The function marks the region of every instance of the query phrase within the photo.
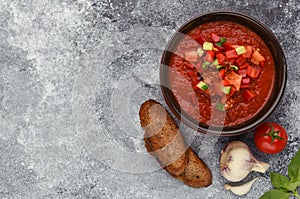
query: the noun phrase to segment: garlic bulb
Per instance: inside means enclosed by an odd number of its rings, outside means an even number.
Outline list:
[[[258,177],[242,185],[238,186],[232,186],[228,184],[224,184],[226,185],[224,186],[226,190],[229,190],[236,195],[242,196],[243,195],[247,194],[250,190],[253,184],[258,178]]]
[[[236,182],[240,181],[246,177],[251,171],[257,171],[263,173],[269,168],[269,164],[256,160],[253,156],[248,146],[244,143],[240,141],[234,141],[225,146],[221,153],[220,166],[221,174],[228,180],[232,182]]]

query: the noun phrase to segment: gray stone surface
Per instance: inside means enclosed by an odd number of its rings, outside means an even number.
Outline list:
[[[218,170],[218,159],[221,148],[231,140],[242,140],[249,144],[257,157],[270,163],[270,170],[286,173],[289,161],[299,148],[300,105],[300,66],[300,0],[290,0],[259,1],[251,0],[223,0],[209,1],[155,0],[150,2],[145,0],[105,0],[101,1],[89,0],[0,0],[0,183],[0,198],[239,198],[223,189],[224,180]],[[251,15],[266,24],[280,40],[286,55],[288,67],[288,80],[286,92],[281,104],[269,120],[277,122],[285,126],[289,134],[289,142],[287,148],[280,154],[267,156],[256,150],[253,144],[253,132],[236,137],[218,139],[199,134],[182,125],[186,139],[209,166],[213,173],[213,183],[209,188],[201,189],[190,188],[175,180],[158,167],[156,163],[145,151],[138,119],[138,110],[142,101],[149,98],[155,98],[164,104],[158,85],[158,67],[163,49],[173,33],[186,21],[204,12],[221,9],[240,11]],[[257,198],[272,187],[267,174],[262,176],[253,187],[250,193],[242,198]],[[246,180],[259,174],[252,173]]]

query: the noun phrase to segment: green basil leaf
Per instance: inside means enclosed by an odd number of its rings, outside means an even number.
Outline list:
[[[279,199],[289,199],[290,195],[289,193],[282,190],[280,190],[274,189],[269,191],[265,193],[263,193],[265,194],[261,196],[260,199],[276,199],[274,198]]]
[[[288,167],[288,173],[289,177],[293,183],[294,182],[300,181],[300,149],[292,159]]]
[[[291,184],[288,178],[285,176],[279,173],[274,172],[270,172],[271,181],[274,186],[275,187],[279,189],[282,189],[283,188],[287,190],[293,191],[295,189],[291,190],[289,189],[289,185]]]
[[[300,185],[300,182],[295,182],[291,183],[290,181],[290,184],[288,186],[288,190],[293,191]]]

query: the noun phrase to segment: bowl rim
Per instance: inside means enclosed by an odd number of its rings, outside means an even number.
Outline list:
[[[224,136],[233,136],[242,134],[247,132],[253,129],[263,122],[272,114],[279,104],[283,96],[286,87],[287,79],[287,68],[286,59],[282,48],[279,41],[275,35],[268,27],[258,20],[253,17],[243,13],[234,11],[223,10],[221,11],[215,11],[204,13],[193,18],[185,23],[177,29],[170,39],[162,55],[160,65],[160,85],[163,96],[166,103],[171,110],[174,115],[182,122],[191,128],[199,132],[211,135]],[[238,17],[248,21],[254,25],[264,30],[270,37],[273,43],[276,47],[276,51],[279,55],[278,60],[281,60],[282,74],[282,82],[280,88],[277,95],[267,111],[260,117],[252,123],[248,125],[236,129],[223,131],[223,127],[212,126],[204,127],[200,126],[200,122],[195,119],[194,118],[194,122],[190,119],[183,115],[180,110],[176,109],[172,103],[170,102],[169,97],[166,92],[166,82],[163,76],[165,59],[167,54],[177,35],[183,31],[186,27],[205,17],[223,16]],[[249,119],[237,125],[225,127],[226,128],[234,127],[239,126],[246,122],[250,120],[260,113],[264,108],[262,108],[259,112]],[[273,58],[275,63],[274,53],[271,52]],[[275,86],[275,81],[272,89],[274,92]],[[243,25],[250,29],[255,32],[255,31],[246,25]],[[257,35],[261,36],[262,35],[256,32]],[[231,20],[224,19],[224,21],[229,21]],[[271,50],[269,46],[266,44],[269,49]],[[187,30],[189,31],[193,29],[193,28]]]

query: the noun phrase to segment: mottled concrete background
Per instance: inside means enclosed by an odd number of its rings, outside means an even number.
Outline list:
[[[222,188],[225,181],[220,175],[218,169],[218,159],[221,148],[230,140],[243,140],[249,144],[258,158],[269,162],[271,166],[270,170],[286,173],[288,163],[299,148],[300,105],[300,49],[300,0],[275,0],[271,1],[259,0],[219,0],[215,1],[171,0],[102,0],[0,0],[0,176],[0,198],[235,198],[239,198]],[[290,140],[285,151],[278,155],[265,155],[255,150],[252,137],[253,132],[237,137],[219,139],[198,134],[182,125],[186,139],[213,171],[213,185],[205,189],[194,189],[186,186],[167,175],[145,151],[137,113],[142,100],[153,98],[163,102],[158,85],[158,68],[162,51],[172,34],[186,21],[204,12],[222,9],[240,11],[255,17],[267,25],[280,40],[286,55],[288,67],[288,80],[286,92],[281,104],[270,119],[283,125],[288,130]],[[268,175],[264,175],[254,185],[250,193],[243,198],[257,198],[271,188]],[[251,174],[246,181],[257,175]]]

